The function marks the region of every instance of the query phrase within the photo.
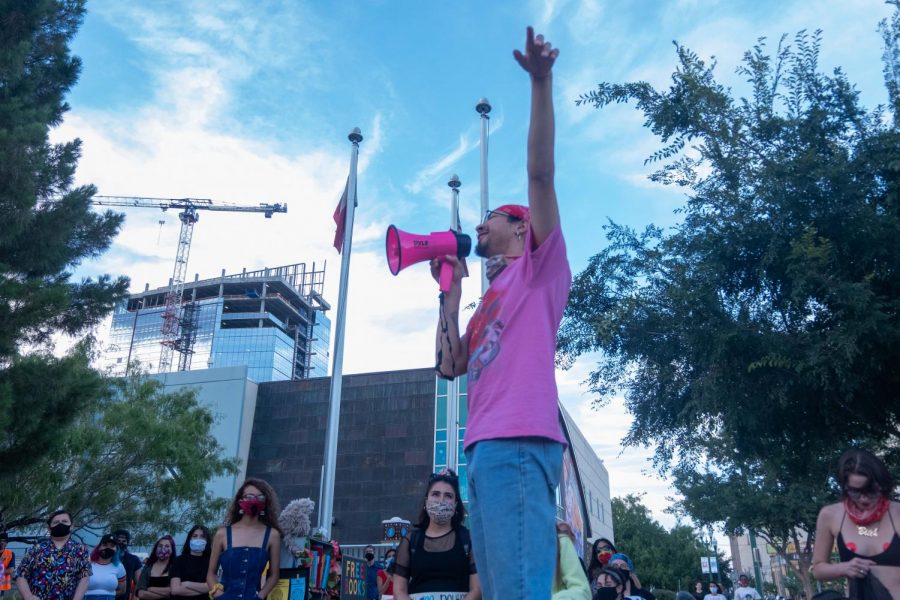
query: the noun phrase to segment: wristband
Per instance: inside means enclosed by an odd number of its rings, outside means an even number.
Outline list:
[[[214,588],[210,589],[209,594],[210,599],[213,599],[218,592],[223,591],[224,591],[224,587],[221,583],[217,583],[212,587]]]

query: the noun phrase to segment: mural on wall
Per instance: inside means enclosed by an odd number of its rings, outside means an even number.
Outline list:
[[[573,453],[573,448],[566,423],[561,412],[560,415],[560,424],[567,441],[567,445],[563,454],[563,460],[559,491],[560,506],[564,509],[564,518],[571,528],[576,538],[575,548],[579,556],[584,559],[587,540],[592,534],[585,510],[585,503]]]

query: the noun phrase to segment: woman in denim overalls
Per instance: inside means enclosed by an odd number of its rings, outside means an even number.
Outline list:
[[[207,581],[211,591],[211,597],[223,600],[260,600],[265,598],[278,583],[281,539],[281,530],[276,517],[280,511],[275,493],[268,483],[259,479],[247,479],[239,489],[230,507],[225,527],[218,530],[214,538]],[[262,583],[262,574],[269,565],[266,581]],[[221,567],[221,576],[216,575]]]

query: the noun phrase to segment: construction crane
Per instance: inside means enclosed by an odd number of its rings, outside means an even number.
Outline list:
[[[199,219],[198,210],[232,212],[263,213],[266,218],[271,218],[274,213],[287,213],[287,204],[260,204],[256,206],[246,206],[223,203],[214,203],[209,199],[185,198],[177,199],[163,198],[115,196],[93,196],[92,204],[103,206],[148,208],[156,208],[165,211],[169,209],[181,210],[178,216],[181,222],[179,241],[172,278],[166,298],[161,331],[163,335],[161,353],[158,372],[163,373],[170,371],[174,351],[180,352],[178,370],[183,371],[190,369],[191,356],[193,353],[194,331],[193,321],[196,307],[191,304],[184,312],[182,307],[185,277],[193,232],[193,227]]]

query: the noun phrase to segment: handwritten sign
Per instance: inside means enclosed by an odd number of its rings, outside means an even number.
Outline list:
[[[365,561],[344,555],[342,558],[341,573],[341,600],[366,600],[367,573],[367,565]]]

